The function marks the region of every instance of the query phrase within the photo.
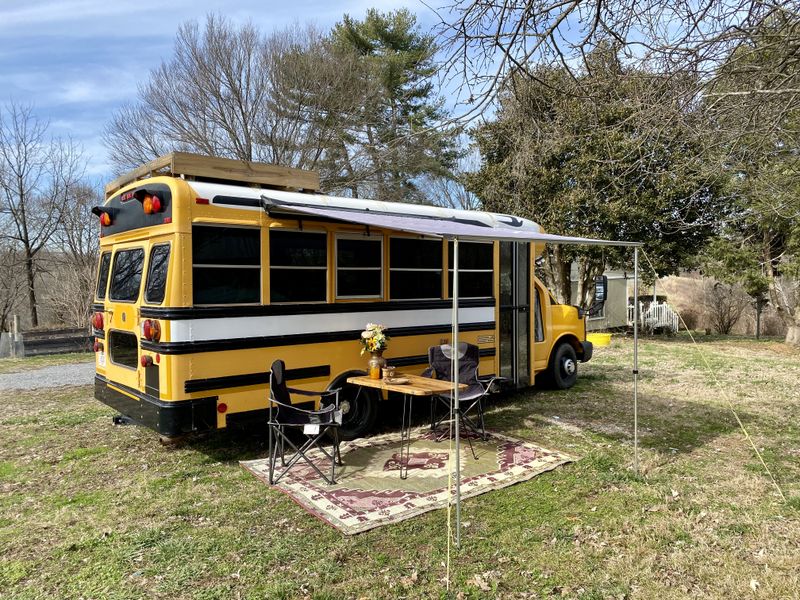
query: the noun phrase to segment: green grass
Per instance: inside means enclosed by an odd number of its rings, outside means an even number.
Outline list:
[[[31,370],[47,366],[69,364],[92,361],[94,357],[93,353],[87,352],[78,352],[53,355],[36,356],[27,358],[4,358],[0,359],[0,374],[11,373]]]
[[[697,349],[679,336],[665,341],[643,339],[640,357],[640,476],[632,472],[630,341],[616,340],[582,368],[579,383],[569,391],[530,391],[499,398],[487,413],[488,427],[581,457],[576,462],[517,485],[464,501],[462,548],[452,550],[451,591],[443,583],[447,550],[444,510],[352,537],[344,537],[241,469],[237,461],[265,455],[265,440],[254,435],[223,432],[176,447],[162,447],[152,432],[132,426],[112,427],[112,411],[93,400],[91,387],[0,394],[0,596],[12,598],[520,598],[728,598],[752,595],[751,580],[759,582],[758,595],[767,598],[796,597],[800,570],[800,401],[797,397],[800,354],[773,341],[705,340],[700,346],[720,382],[706,372]],[[789,500],[783,503],[741,433],[728,405],[733,404]]]

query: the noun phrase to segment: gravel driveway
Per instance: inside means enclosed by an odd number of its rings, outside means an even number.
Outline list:
[[[92,385],[95,372],[95,363],[93,362],[77,363],[45,367],[38,369],[6,374],[0,374],[0,390],[19,389],[30,389],[66,386]]]

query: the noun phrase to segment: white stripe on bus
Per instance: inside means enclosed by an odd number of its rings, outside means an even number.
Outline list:
[[[176,320],[170,321],[170,339],[161,341],[184,342],[222,340],[237,338],[306,334],[358,330],[363,329],[368,322],[381,323],[387,327],[389,337],[393,327],[419,327],[450,324],[452,310],[450,308],[427,310],[375,311],[317,314],[259,316],[251,317],[230,317]],[[494,307],[470,307],[459,309],[459,322],[463,325],[495,321]]]

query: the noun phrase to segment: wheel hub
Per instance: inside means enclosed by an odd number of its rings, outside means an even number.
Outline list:
[[[346,400],[345,400],[340,403],[340,409],[342,413],[343,414],[347,414],[350,412],[351,406],[350,401]]]
[[[562,365],[564,371],[566,375],[571,375],[575,373],[576,369],[576,365],[574,360],[570,358],[565,358]]]

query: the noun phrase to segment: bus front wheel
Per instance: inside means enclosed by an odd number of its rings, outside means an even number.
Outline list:
[[[339,402],[342,413],[342,423],[339,429],[341,439],[350,440],[362,437],[372,430],[376,422],[378,410],[378,401],[374,392],[361,386],[344,383],[339,394]]]
[[[577,356],[575,350],[569,342],[563,342],[557,346],[554,352],[549,369],[549,380],[556,389],[566,389],[570,388],[576,383],[578,375],[578,365]]]

